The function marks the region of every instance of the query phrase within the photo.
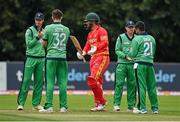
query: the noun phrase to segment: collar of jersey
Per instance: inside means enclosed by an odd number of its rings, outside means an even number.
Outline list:
[[[35,24],[33,25],[36,30],[38,31],[37,26]]]
[[[131,39],[130,37],[129,37],[127,33],[125,33],[125,34],[130,41],[134,38],[134,33]]]
[[[146,32],[141,32],[137,33],[137,35],[148,35],[148,33]]]
[[[34,24],[33,26],[37,31],[42,31],[43,28],[41,26],[40,30],[38,30],[37,26]]]
[[[53,22],[53,24],[62,24],[59,22]]]

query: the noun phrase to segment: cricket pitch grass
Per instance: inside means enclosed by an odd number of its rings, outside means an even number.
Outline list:
[[[147,101],[147,106],[148,114],[135,114],[128,112],[127,111],[127,105],[126,96],[123,96],[121,103],[121,111],[119,112],[113,112],[113,96],[106,96],[108,103],[106,107],[106,111],[100,112],[90,112],[89,109],[93,107],[93,96],[87,95],[69,95],[68,98],[68,112],[66,113],[60,113],[59,110],[59,100],[58,96],[54,96],[53,103],[54,112],[49,114],[45,113],[40,113],[37,111],[33,111],[32,109],[31,100],[31,96],[28,96],[25,106],[23,111],[18,111],[16,110],[17,106],[16,99],[17,101],[17,96],[13,95],[1,95],[0,98],[0,121],[54,121],[180,121],[180,96],[160,96],[158,97],[159,101],[159,114],[152,114],[151,110],[150,109],[150,104],[148,98]],[[42,105],[44,105],[45,101],[45,96],[43,96],[42,101]]]

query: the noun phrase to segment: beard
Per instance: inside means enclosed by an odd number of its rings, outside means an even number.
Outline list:
[[[91,31],[92,26],[93,26],[92,22],[84,22],[83,25],[86,30]]]

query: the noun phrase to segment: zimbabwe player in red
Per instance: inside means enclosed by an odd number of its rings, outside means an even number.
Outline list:
[[[101,111],[105,109],[106,101],[103,95],[103,87],[102,89],[103,80],[102,76],[104,72],[108,66],[110,61],[109,55],[108,42],[108,34],[106,30],[102,27],[100,25],[100,19],[98,15],[96,13],[92,12],[86,15],[84,22],[85,27],[90,31],[88,34],[87,41],[82,54],[78,53],[77,52],[77,56],[80,60],[81,59],[86,55],[90,55],[91,56],[90,63],[90,76],[87,77],[87,83],[89,87],[93,92],[94,96],[95,107],[90,110],[93,111]]]

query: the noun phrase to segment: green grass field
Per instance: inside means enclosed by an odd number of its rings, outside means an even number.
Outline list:
[[[61,121],[65,120],[74,121],[120,121],[161,121],[180,121],[180,96],[159,96],[159,112],[161,112],[157,115],[152,114],[150,110],[150,105],[148,101],[147,100],[147,104],[148,114],[144,115],[139,114],[135,114],[127,112],[126,97],[127,96],[123,96],[121,109],[123,109],[119,112],[113,112],[112,109],[113,103],[112,105],[113,100],[113,96],[106,96],[108,103],[106,110],[107,111],[101,112],[90,112],[89,110],[93,105],[93,98],[94,97],[86,95],[88,96],[69,95],[71,96],[68,96],[68,103],[69,109],[67,113],[62,113],[58,112],[59,110],[58,103],[59,103],[58,99],[58,95],[54,97],[54,108],[55,112],[50,114],[37,113],[39,112],[37,111],[32,111],[31,108],[31,96],[28,96],[28,98],[25,106],[24,111],[17,111],[16,108],[17,107],[16,100],[17,96],[0,96],[0,121]],[[42,102],[43,105],[45,101],[45,97],[44,96]]]

